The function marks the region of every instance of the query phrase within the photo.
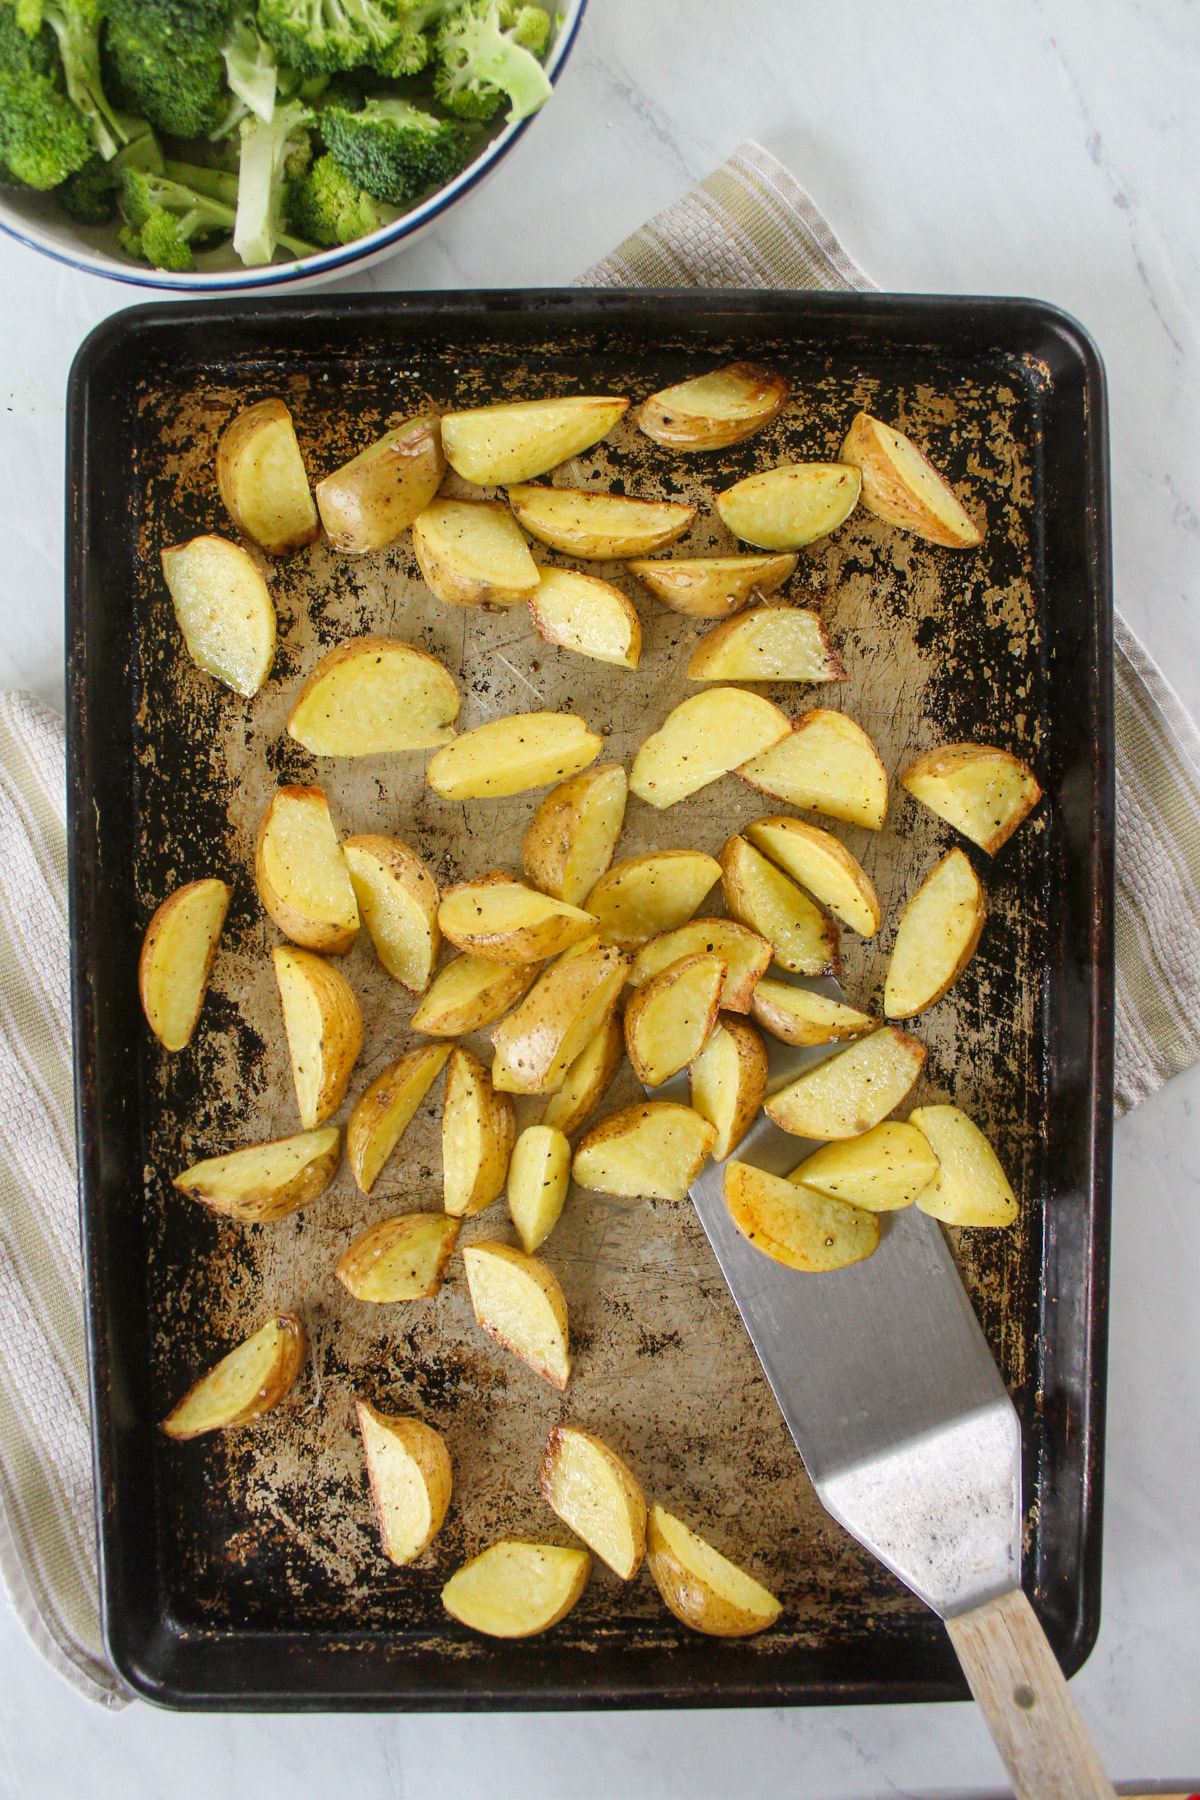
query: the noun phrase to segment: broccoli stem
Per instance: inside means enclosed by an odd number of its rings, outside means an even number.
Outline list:
[[[132,135],[129,126],[112,108],[105,97],[101,75],[98,26],[70,1],[62,8],[54,4],[45,8],[45,18],[57,37],[69,96],[72,102],[88,121],[97,149],[106,160],[111,160]]]
[[[285,165],[298,133],[304,143],[303,128],[312,115],[301,103],[291,103],[276,110],[270,126],[249,118],[242,123],[236,218],[232,246],[245,266],[268,265],[280,243],[297,256],[306,254],[313,248],[287,235],[282,228]]]
[[[229,206],[236,206],[239,184],[238,175],[225,171],[212,169],[168,159],[165,164],[166,177],[201,194]]]

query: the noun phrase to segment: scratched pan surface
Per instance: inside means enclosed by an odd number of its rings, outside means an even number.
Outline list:
[[[626,422],[555,481],[695,501],[702,511],[682,551],[733,549],[711,506],[713,490],[774,461],[833,458],[854,410],[865,405],[923,440],[989,525],[984,549],[966,557],[928,547],[863,513],[803,555],[786,597],[819,607],[851,675],[845,686],[764,689],[793,716],[815,704],[845,708],[871,733],[893,778],[915,752],[948,738],[1003,742],[1034,763],[1048,801],[994,862],[972,851],[990,909],[980,952],[951,995],[916,1024],[930,1052],[916,1101],[956,1098],[991,1132],[1023,1203],[1012,1233],[951,1233],[953,1249],[1025,1426],[1030,1589],[1068,1666],[1084,1658],[1097,1628],[1110,1078],[1111,723],[1103,375],[1088,342],[1069,321],[1032,303],[863,297],[537,293],[139,309],[106,324],[83,349],[72,378],[69,465],[69,715],[77,1081],[106,1630],[115,1662],[144,1695],[182,1706],[495,1706],[760,1703],[953,1696],[963,1692],[940,1626],[818,1506],[690,1206],[615,1201],[576,1190],[544,1254],[568,1294],[575,1363],[564,1397],[498,1350],[474,1325],[459,1256],[436,1300],[384,1309],[353,1303],[332,1276],[340,1252],[373,1219],[440,1202],[440,1082],[367,1201],[344,1168],[319,1203],[252,1230],[219,1221],[174,1193],[169,1178],[195,1158],[298,1129],[264,919],[250,877],[254,829],[279,782],[320,782],[341,831],[391,831],[416,845],[443,881],[519,866],[521,837],[540,795],[450,806],[425,787],[423,755],[334,762],[307,755],[283,730],[296,691],[325,649],[361,631],[401,635],[438,653],[461,682],[464,727],[532,706],[577,711],[606,734],[606,755],[624,762],[685,692],[684,665],[701,628],[653,603],[619,568],[599,568],[637,602],[646,637],[639,671],[614,670],[542,644],[523,610],[475,613],[440,606],[420,581],[408,539],[365,559],[335,558],[323,544],[267,568],[281,629],[273,677],[249,704],[203,676],[185,657],[157,565],[161,546],[228,523],[214,488],[214,444],[233,411],[268,394],[286,396],[314,480],[415,408],[557,392],[646,393],[695,369],[749,354],[787,372],[794,397],[775,425],[743,445],[690,459],[660,449]],[[627,1454],[649,1493],[751,1567],[785,1602],[774,1632],[733,1644],[689,1634],[664,1611],[647,1572],[623,1585],[601,1567],[569,1619],[547,1638],[504,1644],[471,1637],[443,1614],[438,1591],[453,1567],[501,1534],[568,1540],[536,1492],[540,1450],[550,1426],[568,1417],[600,1432]],[[455,1460],[455,1499],[442,1535],[413,1569],[396,1570],[380,1554],[352,1411],[356,1394],[438,1425]],[[169,1058],[146,1032],[135,997],[136,953],[148,915],[175,885],[206,873],[231,878],[236,894],[199,1029],[186,1052]],[[254,1428],[173,1447],[153,1428],[186,1385],[277,1307],[302,1313],[312,1352],[290,1401]],[[843,985],[856,1004],[878,1007],[890,941],[902,902],[952,836],[899,792],[881,834],[836,827],[877,883],[886,924],[872,944],[843,931]],[[732,830],[774,806],[732,776],[663,814],[631,801],[619,855],[678,845],[718,852]],[[362,1003],[367,1038],[350,1096],[411,1043],[412,1001],[380,971],[365,934],[342,965]],[[459,1243],[513,1234],[502,1203],[464,1226]],[[605,1109],[637,1096],[627,1067]]]

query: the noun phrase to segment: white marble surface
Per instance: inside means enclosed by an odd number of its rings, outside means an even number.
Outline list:
[[[840,0],[836,7],[786,0],[595,0],[558,99],[488,187],[418,246],[361,278],[378,288],[563,284],[753,134],[809,187],[853,252],[882,286],[905,290],[1028,294],[1057,302],[1086,322],[1106,356],[1111,390],[1118,602],[1200,716],[1200,19],[1193,0]],[[516,1718],[179,1718],[139,1705],[110,1717],[76,1699],[36,1658],[0,1600],[0,1795],[139,1800],[338,1795],[528,1800],[785,1795],[830,1800],[997,1791],[1000,1765],[971,1707]],[[1101,1639],[1074,1689],[1115,1778],[1200,1779],[1200,1178],[1200,1074],[1193,1071],[1117,1128],[1104,1605]],[[131,300],[130,290],[79,277],[0,240],[0,523],[5,555],[0,591],[0,679],[61,703],[61,474],[64,386],[72,355],[87,329]]]

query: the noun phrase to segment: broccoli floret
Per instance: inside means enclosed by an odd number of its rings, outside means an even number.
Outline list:
[[[375,72],[390,78],[401,78],[418,74],[428,66],[434,57],[434,40],[437,28],[462,4],[464,0],[390,0],[390,9],[395,15],[398,25],[397,34],[390,45],[372,57],[371,66]]]
[[[434,76],[434,93],[445,109],[462,118],[481,121],[493,117],[506,95],[510,103],[506,118],[510,123],[532,114],[551,95],[552,89],[543,67],[520,39],[533,36],[530,19],[521,17],[540,8],[508,8],[507,15],[515,20],[512,29],[503,29],[504,10],[499,0],[491,0],[484,10],[458,12],[442,26],[437,39],[438,64]]]
[[[17,0],[16,21],[33,38],[45,23],[56,37],[68,97],[89,126],[95,147],[105,159],[111,160],[134,133],[130,121],[121,118],[106,97],[101,70],[100,29],[102,21],[102,0]]]
[[[129,26],[122,20],[110,20],[105,38],[106,64],[114,96],[122,107],[142,113],[155,127],[169,135],[185,139],[203,135],[220,123],[228,105],[225,70],[219,46],[201,39],[184,44],[179,38],[160,35],[148,24],[144,27]]]
[[[121,243],[131,256],[141,258],[164,270],[181,271],[194,268],[193,245],[230,233],[236,217],[233,207],[163,176],[137,169],[123,170],[119,205],[126,224],[121,233]]]
[[[80,223],[97,224],[110,222],[115,212],[124,169],[136,169],[161,175],[166,171],[161,149],[151,127],[144,121],[132,121],[140,129],[109,163],[96,154],[57,190],[65,212]]]
[[[26,32],[19,21],[16,9],[12,4],[0,4],[0,72],[15,75],[40,75],[58,79],[61,69],[56,41],[48,26],[39,24],[32,35]]]
[[[258,25],[279,59],[305,76],[330,75],[363,65],[382,55],[400,34],[401,27],[395,15],[374,0],[259,0]]]
[[[0,160],[14,184],[44,191],[58,186],[90,161],[95,148],[86,123],[49,76],[33,73],[13,74],[3,70],[0,74]]]
[[[319,157],[301,181],[289,190],[288,202],[291,223],[302,236],[319,245],[347,244],[366,235],[396,216],[392,208],[380,205],[343,171],[331,154]]]
[[[351,180],[379,201],[402,207],[427,187],[444,184],[456,174],[465,160],[468,138],[464,127],[455,121],[442,121],[407,102],[399,99],[372,99],[357,113],[336,106],[322,109],[319,126],[330,151]]]
[[[286,187],[302,178],[311,162],[311,145],[307,128],[313,121],[313,112],[302,101],[292,100],[276,107],[270,124],[251,117],[242,122],[234,248],[245,266],[260,266],[270,262],[280,244],[299,257],[313,247],[290,236],[285,231]]]

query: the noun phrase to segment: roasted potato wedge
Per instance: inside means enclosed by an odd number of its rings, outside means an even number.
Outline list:
[[[628,859],[613,866],[600,878],[587,897],[586,910],[597,919],[605,942],[634,949],[686,923],[720,876],[720,865],[705,853],[683,850],[668,850]]]
[[[992,856],[1006,843],[1040,799],[1042,791],[1029,765],[1010,753],[996,747],[971,744],[951,744],[926,752],[900,776],[900,784],[916,799]]]
[[[702,618],[727,619],[746,605],[753,596],[765,597],[781,586],[794,572],[798,559],[795,554],[775,555],[741,555],[700,558],[636,559],[626,562],[627,569],[660,601],[681,614]]]
[[[303,1364],[306,1348],[305,1334],[299,1317],[286,1313],[273,1317],[214,1366],[184,1396],[161,1423],[161,1431],[180,1442],[216,1430],[244,1425],[272,1410],[291,1390]]]
[[[581,905],[610,864],[623,821],[627,795],[627,779],[620,764],[606,763],[592,767],[555,787],[540,805],[524,836],[522,865],[529,880],[543,892],[574,905]]]
[[[441,942],[438,912],[440,897],[437,885],[418,853],[396,839],[378,833],[348,838],[341,844],[358,906],[381,963],[390,975],[411,993],[420,994],[428,987]]]
[[[436,499],[412,523],[412,545],[421,574],[436,598],[448,604],[464,607],[511,606],[529,600],[538,587],[539,572],[526,543],[510,512],[502,503]]]
[[[464,1258],[471,1301],[477,1322],[495,1341],[561,1392],[570,1376],[569,1331],[566,1301],[557,1278],[543,1262],[499,1241],[467,1245]]]
[[[543,568],[537,590],[528,603],[536,631],[543,640],[592,659],[636,670],[643,645],[640,616],[625,595],[611,584],[576,570]]]
[[[307,1131],[324,1123],[341,1104],[354,1066],[362,1049],[363,1031],[360,1007],[345,977],[330,962],[310,951],[279,945],[272,952],[281,1003],[301,1124]]]
[[[463,951],[486,959],[509,963],[529,963],[553,957],[594,933],[597,922],[591,914],[540,892],[502,874],[494,872],[475,881],[455,885],[446,890],[438,910],[438,922],[445,937]]]
[[[666,1606],[682,1623],[698,1631],[719,1637],[742,1637],[771,1628],[782,1610],[781,1603],[765,1588],[663,1508],[655,1504],[649,1514],[647,1536],[647,1559],[654,1581]]]
[[[393,1563],[402,1566],[412,1562],[428,1547],[444,1521],[452,1493],[452,1465],[444,1440],[438,1432],[416,1418],[384,1414],[360,1398],[355,1405],[383,1552]]]
[[[337,1170],[342,1135],[337,1127],[327,1127],[287,1138],[244,1148],[196,1163],[172,1179],[175,1189],[217,1212],[243,1223],[260,1223],[279,1218],[316,1200],[328,1187]]]
[[[716,508],[724,524],[737,538],[769,551],[795,551],[837,529],[853,511],[859,499],[861,480],[858,470],[844,463],[805,463],[784,465],[753,474],[716,496]]]
[[[754,990],[750,1011],[757,1023],[781,1041],[796,1046],[812,1046],[852,1039],[876,1029],[876,1020],[850,1006],[791,983],[765,977]]]
[[[714,1027],[728,968],[722,957],[702,952],[683,956],[646,982],[629,998],[624,1021],[626,1048],[637,1077],[647,1086],[657,1087],[699,1056]]]
[[[877,1214],[826,1196],[747,1164],[730,1161],[724,1171],[724,1193],[729,1212],[739,1231],[763,1254],[790,1268],[807,1272],[824,1272],[849,1266],[870,1256],[878,1246],[881,1234]]]
[[[680,958],[701,952],[718,955],[728,967],[719,1005],[725,1011],[746,1013],[755,987],[772,959],[772,946],[754,931],[730,919],[703,918],[696,919],[647,943],[635,958],[630,971],[629,986],[635,991]]]
[[[908,901],[898,925],[884,989],[884,1013],[887,1018],[910,1018],[940,1000],[963,972],[974,955],[985,923],[986,909],[982,888],[966,854],[956,848],[943,857]]]
[[[216,474],[219,493],[237,528],[272,556],[286,556],[314,541],[319,531],[318,518],[289,408],[280,399],[272,397],[241,411],[224,430],[217,445]]]
[[[380,1220],[359,1236],[344,1252],[335,1269],[336,1277],[355,1299],[374,1304],[388,1304],[435,1296],[440,1289],[459,1231],[459,1219],[436,1213],[413,1213]]]
[[[479,798],[512,796],[575,775],[594,762],[604,743],[578,715],[538,711],[508,715],[467,731],[435,754],[427,770],[427,782],[443,799],[454,801]]]
[[[621,418],[629,406],[628,399],[610,396],[582,396],[493,404],[443,415],[442,440],[448,462],[465,479],[482,486],[526,482],[544,474],[599,442]]]
[[[940,1164],[935,1178],[917,1196],[918,1209],[948,1224],[984,1228],[1009,1226],[1017,1216],[1018,1202],[994,1150],[984,1133],[956,1106],[945,1104],[913,1109],[908,1122],[924,1135]]]
[[[757,607],[725,621],[704,637],[693,652],[686,669],[689,681],[794,681],[808,683],[840,682],[849,680],[840,657],[831,644],[820,616],[806,607],[784,606]]]
[[[510,1214],[526,1253],[532,1255],[551,1232],[559,1218],[566,1200],[570,1181],[571,1147],[562,1130],[541,1124],[527,1127],[517,1139],[510,1162],[507,1184],[507,1196]]]
[[[544,1451],[539,1480],[541,1494],[553,1511],[623,1580],[631,1579],[640,1566],[645,1550],[647,1508],[641,1486],[624,1461],[601,1439],[577,1426],[563,1425],[551,1430]]]
[[[938,1173],[938,1160],[921,1131],[911,1124],[887,1120],[858,1137],[823,1145],[789,1174],[788,1180],[831,1198],[876,1212],[896,1210],[909,1206]]]
[[[795,880],[804,886],[822,906],[864,936],[871,937],[878,931],[882,914],[874,885],[851,852],[829,832],[790,817],[772,817],[754,821],[746,827],[746,835],[753,844]]]
[[[586,1587],[592,1561],[586,1550],[510,1540],[495,1543],[458,1570],[442,1589],[442,1605],[459,1622],[483,1634],[500,1638],[526,1638],[548,1630],[569,1613]]]
[[[785,379],[756,364],[740,361],[656,392],[640,407],[637,422],[641,430],[657,442],[685,452],[723,448],[751,436],[773,420],[788,398],[789,386]]]
[[[590,1190],[627,1198],[645,1197],[675,1202],[683,1200],[717,1139],[716,1127],[691,1108],[668,1102],[648,1101],[631,1105],[601,1120],[583,1138],[575,1154],[572,1173],[577,1184]]]
[[[512,965],[470,955],[460,955],[452,959],[436,977],[412,1017],[412,1029],[434,1036],[457,1037],[495,1022],[522,998],[539,974],[540,964]]]
[[[365,636],[343,643],[320,660],[298,697],[288,718],[288,734],[312,753],[323,756],[361,756],[435,748],[452,741],[461,701],[453,679],[438,659],[415,646],[393,638]]]
[[[203,535],[161,551],[162,569],[189,657],[203,670],[248,699],[260,690],[270,673],[276,650],[276,614],[267,585],[255,562],[243,548],[215,535]]]
[[[721,856],[722,886],[726,906],[734,918],[761,935],[772,947],[776,961],[786,970],[807,975],[837,974],[841,965],[837,926],[795,883],[742,837],[736,835],[727,841]]]
[[[629,779],[631,793],[659,809],[673,805],[754,757],[791,732],[791,721],[765,697],[724,685],[690,696],[671,710],[662,726],[643,743],[636,754]]]
[[[363,555],[391,543],[433,501],[446,469],[437,414],[427,413],[407,418],[317,485],[314,493],[322,522],[332,549],[346,555]]]
[[[772,1121],[790,1134],[822,1141],[857,1137],[881,1122],[903,1100],[916,1081],[926,1056],[925,1047],[912,1037],[887,1025],[818,1064],[766,1101],[764,1110]]]
[[[812,709],[797,720],[790,735],[738,769],[738,773],[755,789],[785,802],[875,830],[882,828],[888,806],[888,784],[885,769],[866,732],[845,714],[827,709]]]
[[[517,521],[536,539],[554,549],[587,560],[607,561],[645,556],[683,536],[696,515],[697,508],[665,501],[643,501],[624,496],[582,490],[515,484],[508,487],[508,498]]]
[[[909,438],[865,412],[858,413],[841,448],[841,461],[859,468],[862,479],[861,497],[864,508],[883,520],[935,544],[953,548],[974,548],[982,542],[983,534],[960,503],[953,489]]]
[[[367,1195],[450,1055],[449,1045],[436,1044],[416,1048],[402,1055],[373,1080],[353,1108],[347,1128],[347,1155],[356,1184]]]
[[[177,888],[155,911],[144,936],[138,967],[138,990],[147,1022],[166,1050],[178,1051],[189,1043],[200,1013],[232,893],[230,885],[216,878],[205,878]]]
[[[765,1097],[768,1072],[767,1052],[759,1033],[744,1021],[727,1014],[721,1017],[700,1054],[690,1066],[690,1099],[692,1108],[712,1124],[717,1133],[711,1152],[715,1162],[724,1161],[735,1150],[752,1125]]]
[[[442,1126],[443,1187],[445,1212],[453,1217],[471,1217],[488,1207],[503,1192],[515,1136],[515,1122],[512,1104],[506,1093],[496,1093],[490,1073],[473,1053],[459,1045],[451,1053],[447,1074]]]
[[[305,948],[338,955],[351,949],[361,921],[349,870],[332,823],[324,792],[318,787],[288,786],[278,790],[265,811],[257,833],[254,868],[257,891],[265,910],[285,936]]]
[[[496,1054],[492,1072],[495,1085],[502,1091],[550,1095],[562,1086],[572,1065],[610,1017],[628,974],[628,963],[619,950],[596,943],[584,944],[548,966],[518,1007],[491,1032]]]
[[[542,1116],[542,1125],[554,1127],[569,1137],[590,1118],[610,1085],[624,1056],[624,1041],[622,1027],[615,1014],[610,1014],[604,1025],[599,1029],[569,1067],[561,1087],[552,1095]]]

